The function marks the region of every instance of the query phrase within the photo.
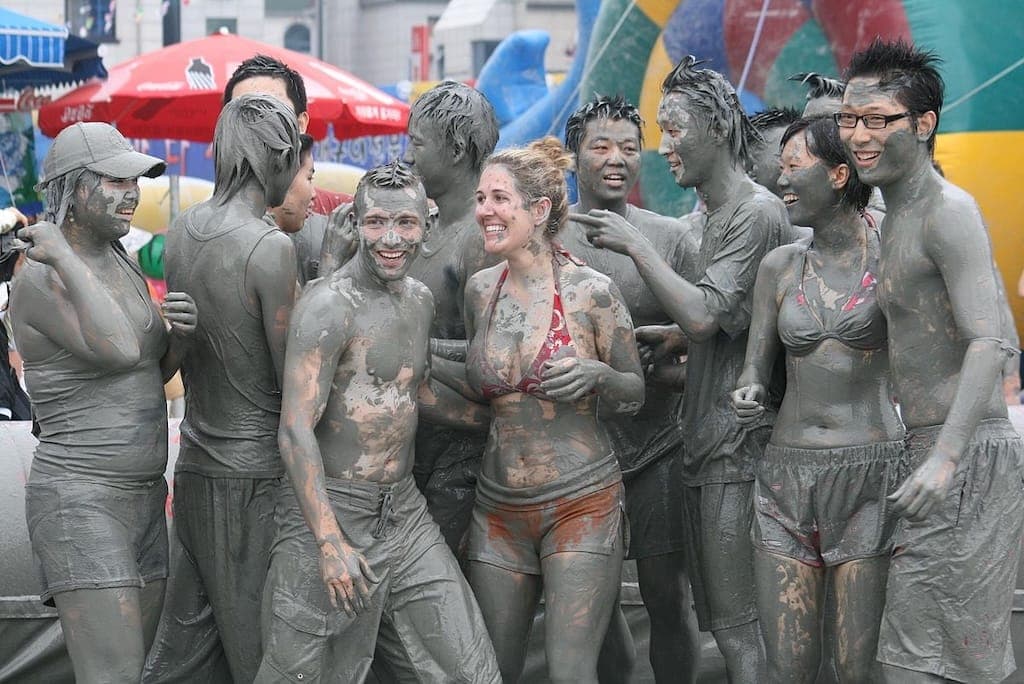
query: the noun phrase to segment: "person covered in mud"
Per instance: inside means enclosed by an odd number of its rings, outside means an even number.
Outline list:
[[[801,119],[784,131],[779,183],[792,223],[813,228],[812,242],[779,247],[765,257],[758,272],[744,371],[731,398],[742,423],[763,414],[768,380],[779,352],[786,351],[787,388],[765,454],[757,461],[752,534],[760,616],[770,682],[814,682],[822,661],[822,619],[827,614],[836,621],[827,630],[842,647],[835,650],[834,661],[840,683],[881,680],[875,659],[894,520],[886,501],[890,483],[898,480],[903,431],[892,397],[887,350],[886,324],[876,298],[879,250],[879,232],[863,212],[872,189],[860,182],[849,163],[832,118]],[[837,603],[834,613],[824,610],[826,576],[830,575]]]
[[[166,169],[163,160],[136,152],[114,128],[104,123],[77,123],[58,134],[43,163],[42,189],[46,202],[45,220],[16,232],[28,259],[13,282],[10,312],[15,340],[23,357],[25,378],[40,431],[26,490],[26,515],[33,551],[38,560],[42,582],[41,598],[57,609],[77,682],[138,682],[162,607],[168,563],[166,500],[167,427],[163,383],[173,375],[196,324],[196,307],[189,295],[172,289],[159,309],[151,300],[142,274],[117,241],[127,233],[140,196],[138,176],[156,177]]]
[[[750,159],[747,172],[753,180],[767,189],[781,199],[783,192],[778,183],[780,168],[781,138],[789,126],[801,118],[796,110],[789,108],[765,110],[750,117],[751,126],[760,135],[752,137],[748,144],[748,152]],[[790,223],[787,233],[783,236],[782,241],[788,243],[810,239],[811,235],[810,228]]]
[[[880,188],[888,209],[881,231],[878,299],[888,322],[888,343],[893,382],[907,432],[907,455],[912,472],[890,497],[893,510],[902,517],[895,532],[878,653],[887,682],[1001,682],[1015,669],[1010,640],[1010,617],[1024,518],[1021,439],[1009,421],[1000,386],[1000,372],[1008,356],[1017,352],[1005,337],[1000,311],[1001,301],[988,233],[974,199],[933,170],[932,155],[945,90],[935,55],[900,40],[889,42],[878,39],[851,58],[842,108],[835,116],[843,143],[861,181]]]
[[[468,574],[493,642],[504,682],[517,682],[524,665],[526,644],[542,590],[545,601],[545,647],[549,677],[554,681],[596,682],[599,651],[617,598],[624,550],[623,489],[613,443],[597,414],[598,404],[606,414],[635,414],[643,404],[644,383],[631,320],[617,287],[608,277],[584,266],[556,241],[569,216],[565,174],[573,159],[555,138],[549,136],[524,148],[509,148],[488,157],[476,193],[476,217],[488,253],[505,261],[475,274],[467,284],[465,309],[469,351],[462,373],[438,373],[438,378],[467,397],[490,402],[491,422],[468,538]]]
[[[281,204],[268,210],[275,222],[282,231],[292,236],[303,230],[309,218],[315,190],[313,183],[315,168],[312,153],[313,138],[304,133],[299,136],[300,140],[299,155],[299,168]],[[305,281],[300,273],[300,284],[304,284]],[[301,261],[296,265],[301,271]]]
[[[752,548],[749,532],[752,519],[753,465],[761,456],[771,430],[777,398],[774,390],[766,403],[768,410],[746,425],[740,425],[729,399],[742,369],[756,271],[764,255],[777,246],[789,223],[783,202],[746,176],[747,142],[755,135],[732,87],[718,72],[700,68],[694,57],[685,57],[664,80],[658,114],[662,135],[659,149],[680,187],[695,187],[706,208],[696,279],[690,280],[677,273],[631,223],[612,213],[597,211],[573,215],[573,220],[585,225],[590,243],[628,255],[662,307],[689,340],[681,425],[684,439],[681,495],[685,512],[687,557],[700,629],[713,632],[733,681],[761,681],[764,661],[755,600]]]
[[[285,342],[296,284],[296,262],[291,242],[267,214],[267,207],[281,205],[299,167],[299,133],[293,111],[274,97],[248,94],[231,100],[220,113],[214,137],[215,184],[212,198],[185,211],[169,229],[165,255],[169,288],[188,292],[209,315],[200,315],[194,342],[182,361],[186,405],[175,472],[174,509],[175,531],[183,551],[176,556],[169,586],[167,606],[146,671],[145,681],[199,681],[202,677],[251,681],[260,663],[260,597],[274,535],[273,513],[284,471],[277,445]]]
[[[680,364],[659,364],[646,370],[647,389],[644,407],[634,416],[598,408],[598,418],[607,430],[623,472],[627,518],[630,528],[629,558],[636,558],[639,588],[651,621],[650,660],[658,681],[687,682],[695,679],[700,659],[699,639],[686,572],[683,515],[678,489],[682,438],[678,425],[681,396]],[[643,125],[637,108],[621,97],[600,96],[578,108],[566,124],[566,148],[576,156],[575,170],[579,199],[569,212],[584,213],[593,210],[615,213],[636,226],[640,234],[684,277],[695,280],[699,245],[690,225],[677,219],[660,216],[630,204],[626,199],[640,177]],[[559,236],[565,249],[616,283],[631,314],[638,340],[642,342],[645,326],[672,323],[628,256],[590,245],[583,225],[571,220]],[[615,671],[626,679],[632,640],[623,613],[615,610],[608,642],[602,650],[601,673]]]
[[[788,80],[796,81],[807,87],[806,102],[801,117],[809,119],[821,117],[830,117],[841,108],[845,85],[843,81],[813,72],[805,72],[792,75]]]
[[[285,487],[276,514],[278,531],[264,593],[263,617],[264,657],[255,682],[302,681],[361,682],[372,664],[382,681],[500,682],[498,668],[477,603],[411,476],[419,396],[423,413],[444,420],[444,401],[426,385],[429,371],[429,331],[434,319],[430,290],[407,274],[420,248],[427,223],[427,199],[419,180],[399,161],[368,171],[360,182],[348,220],[360,239],[357,255],[336,272],[313,283],[297,304],[289,328],[279,442],[291,486]],[[487,406],[469,405],[449,389],[440,387],[458,401],[447,405],[485,415],[458,421],[486,423]]]
[[[425,92],[411,106],[408,128],[409,139],[405,159],[422,181],[428,197],[437,204],[438,220],[425,238],[419,257],[412,265],[409,275],[425,284],[433,295],[435,306],[434,322],[431,328],[432,352],[442,360],[465,361],[466,331],[462,309],[466,284],[471,276],[486,265],[497,263],[484,249],[484,240],[474,218],[474,194],[485,158],[494,150],[500,130],[492,106],[480,92],[462,83],[446,81]],[[427,500],[429,508],[451,548],[458,553],[469,524],[477,476],[486,440],[483,434],[436,425],[428,419],[421,422],[417,432],[416,479]]]

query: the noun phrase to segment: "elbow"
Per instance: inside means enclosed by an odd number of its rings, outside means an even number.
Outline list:
[[[615,404],[613,412],[618,415],[629,416],[637,414],[643,406],[645,401],[645,385],[643,379],[637,375],[633,375],[630,380],[628,389]]]
[[[705,342],[713,338],[717,333],[719,329],[714,319],[709,317],[700,321],[693,322],[685,331],[687,336],[691,341],[700,342]]]

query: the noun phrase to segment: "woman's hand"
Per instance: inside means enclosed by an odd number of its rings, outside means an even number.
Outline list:
[[[764,411],[763,401],[767,393],[763,385],[755,383],[737,389],[731,393],[732,402],[738,417],[738,422],[742,425],[748,424],[754,421],[762,415]]]
[[[183,292],[168,292],[161,306],[161,310],[165,319],[170,324],[170,333],[182,337],[189,337],[195,332],[198,314],[196,305],[191,296]]]
[[[610,369],[608,365],[597,360],[572,357],[545,363],[541,374],[542,380],[539,388],[550,398],[558,402],[575,403],[595,390],[604,379]]]

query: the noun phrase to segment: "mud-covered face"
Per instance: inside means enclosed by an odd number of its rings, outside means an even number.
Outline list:
[[[408,143],[403,161],[409,165],[422,182],[428,197],[436,197],[444,192],[452,168],[453,158],[445,146],[445,137],[434,123],[421,117],[410,118],[408,129]]]
[[[810,152],[807,142],[806,131],[800,131],[786,142],[781,154],[781,172],[778,179],[778,185],[793,225],[816,227],[824,221],[830,220],[840,203],[839,191],[833,186],[833,175],[822,160]]]
[[[90,183],[80,181],[76,189],[73,213],[75,223],[105,240],[115,240],[127,234],[140,199],[140,193],[137,178],[121,179],[102,177],[94,186]]]
[[[426,197],[416,188],[380,188],[370,187],[365,191],[359,215],[354,218],[358,222],[359,246],[359,255],[371,274],[385,282],[396,281],[404,278],[418,252],[422,242],[426,218]]]
[[[760,132],[765,140],[764,144],[757,144],[751,151],[751,176],[753,180],[767,189],[780,198],[782,194],[778,184],[780,169],[780,146],[782,137],[786,130],[785,126],[776,126]]]
[[[657,122],[662,131],[659,147],[659,152],[668,162],[670,170],[678,185],[682,187],[695,187],[706,180],[706,168],[710,157],[712,141],[702,114],[693,105],[689,97],[681,93],[673,91],[665,94],[659,105]]]
[[[312,202],[315,192],[313,181],[315,171],[313,159],[311,154],[306,154],[288,190],[283,203],[271,210],[277,224],[285,233],[295,233],[302,229],[306,219],[312,210]]]
[[[917,134],[915,117],[905,117],[889,123],[882,129],[869,129],[859,120],[854,128],[839,128],[840,137],[846,148],[860,179],[866,184],[883,187],[901,178],[912,166],[927,138],[922,141]],[[877,78],[861,78],[853,78],[847,85],[844,96],[841,111],[861,116],[871,114],[891,116],[907,112],[907,108],[896,100],[892,92],[881,87]]]
[[[476,193],[476,220],[483,233],[485,252],[506,256],[527,246],[530,242],[540,238],[543,232],[543,224],[550,210],[550,201],[545,198],[529,203],[518,191],[513,177],[503,165],[491,164],[486,166],[481,176]]]
[[[639,176],[641,160],[640,131],[630,120],[600,117],[586,122],[577,157],[577,179],[580,193],[589,197],[593,203],[599,206],[606,206],[624,202]]]

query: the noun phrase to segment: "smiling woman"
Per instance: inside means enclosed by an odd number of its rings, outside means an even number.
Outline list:
[[[542,587],[546,604],[548,669],[552,679],[597,682],[597,654],[617,595],[624,548],[622,477],[604,425],[597,420],[597,408],[619,414],[634,414],[643,403],[644,387],[630,316],[614,283],[584,265],[562,249],[555,238],[567,221],[568,205],[564,175],[572,158],[553,137],[524,148],[503,150],[486,161],[476,193],[476,220],[483,232],[486,250],[505,259],[503,263],[476,273],[466,287],[466,326],[470,343],[464,375],[451,384],[471,397],[490,402],[492,418],[468,540],[469,575],[494,644],[504,681],[516,681],[522,669],[525,643]]]

